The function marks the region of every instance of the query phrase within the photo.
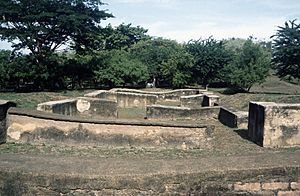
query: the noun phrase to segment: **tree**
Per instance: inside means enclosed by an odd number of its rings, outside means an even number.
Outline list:
[[[19,53],[14,55],[11,55],[12,52],[7,50],[1,50],[0,53],[0,86],[2,89],[9,88],[14,88],[15,90],[31,82],[32,80],[35,76],[36,75],[34,65],[32,65],[28,55],[26,56]]]
[[[93,81],[93,80],[95,76],[94,71],[98,64],[97,57],[97,56],[92,53],[91,55],[87,54],[82,55],[78,54],[76,54],[70,53],[72,54],[68,54],[66,59],[64,62],[63,71],[63,75],[68,86],[72,88],[73,89],[78,87],[83,89],[83,85],[84,81],[88,81],[89,82]]]
[[[190,83],[192,74],[191,71],[194,64],[194,61],[193,56],[186,52],[182,46],[182,49],[178,51],[171,55],[169,59],[163,62],[161,68],[163,78],[165,82],[174,88],[181,88]]]
[[[137,59],[129,54],[127,51],[121,50],[111,50],[109,51],[103,51],[98,54],[98,61],[99,67],[94,71],[96,79],[99,83],[107,85],[111,88],[117,86],[124,86],[129,84],[133,86],[144,86],[149,78],[148,69],[147,71],[147,66]]]
[[[125,24],[123,23],[121,24],[115,28],[114,28],[109,24],[104,30],[103,37],[99,38],[104,41],[104,49],[109,49],[107,50],[116,49],[127,49],[131,47],[133,45],[142,40],[146,40],[151,38],[147,35],[146,34],[148,30],[144,29],[144,28],[139,26],[135,27],[131,26],[131,24]]]
[[[228,83],[232,87],[249,91],[252,86],[256,83],[260,83],[264,82],[269,73],[271,62],[271,55],[267,48],[265,48],[259,43],[254,43],[250,37],[247,41],[246,39],[240,49],[240,45],[236,45],[236,48],[232,47],[227,48],[234,58],[222,70],[223,80]],[[233,46],[228,40],[229,46]]]
[[[195,81],[204,85],[220,80],[220,70],[231,60],[230,56],[226,50],[222,41],[218,41],[212,38],[210,38],[203,40],[193,40],[189,41],[186,45],[187,50],[190,54],[194,56],[195,62],[193,69],[193,77]]]
[[[28,49],[30,52],[30,57],[37,66],[37,73],[44,77],[37,78],[37,81],[45,80],[55,80],[55,78],[46,78],[54,75],[51,72],[57,62],[52,62],[56,59],[54,53],[60,46],[65,45],[71,46],[77,51],[81,51],[86,49],[92,36],[96,36],[96,33],[100,31],[100,21],[112,17],[112,15],[103,10],[99,10],[102,4],[100,0],[14,0],[0,0],[0,36],[1,40],[7,40],[13,43],[12,47],[17,51],[23,49]]]
[[[300,79],[300,24],[296,24],[296,20],[285,22],[285,27],[279,27],[276,34],[271,38],[274,38],[273,43],[273,56],[272,60],[275,66],[277,71],[277,75],[282,78],[284,77]]]
[[[9,75],[7,75],[7,65],[9,64],[10,60],[11,51],[7,50],[0,50],[0,86],[1,88],[5,88],[7,85],[9,79]]]
[[[162,72],[163,63],[166,62],[172,58],[178,51],[182,51],[183,50],[182,45],[178,44],[176,41],[160,38],[152,38],[154,39],[144,40],[139,42],[131,47],[130,51],[131,55],[136,57],[143,63],[147,66],[150,77],[153,81],[155,79],[159,86],[159,84],[169,83],[165,80],[165,79],[162,73],[163,71]]]

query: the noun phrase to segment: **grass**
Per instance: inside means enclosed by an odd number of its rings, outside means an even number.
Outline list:
[[[144,108],[118,108],[118,118],[127,119],[142,119],[144,118],[146,113]]]
[[[75,91],[70,91],[50,92],[40,92],[24,93],[4,92],[0,93],[0,99],[9,100],[14,102],[17,103],[17,107],[31,109],[35,109],[39,103],[63,99],[78,97],[82,96],[87,93],[93,91],[91,90],[73,90]]]
[[[255,85],[251,88],[250,93],[245,93],[227,94],[223,93],[225,89],[210,89],[220,96],[220,105],[225,107],[232,108],[239,110],[248,111],[248,106],[250,101],[271,102],[282,103],[300,103],[300,85],[295,85],[279,79],[279,78],[274,76],[270,76],[264,83],[259,85]]]

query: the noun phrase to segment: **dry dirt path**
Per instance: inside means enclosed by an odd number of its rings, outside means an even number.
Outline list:
[[[282,167],[300,167],[300,150],[293,152],[277,152],[261,153],[256,155],[244,156],[223,156],[200,158],[187,158],[165,159],[131,158],[110,158],[88,157],[70,157],[47,155],[48,156],[37,155],[0,154],[0,170],[8,170],[37,173],[42,174],[56,174],[92,176],[121,175],[139,175],[168,174],[200,173],[210,171],[246,170],[267,168]]]

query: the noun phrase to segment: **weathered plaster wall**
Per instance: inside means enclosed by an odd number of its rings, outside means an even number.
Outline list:
[[[43,111],[47,112],[60,114],[73,116],[77,114],[76,104],[77,100],[75,99],[64,99],[66,100],[52,101],[38,104],[37,109],[39,111]]]
[[[158,96],[158,99],[161,100],[175,100],[179,101],[181,96],[185,96],[194,95],[202,93],[207,92],[207,90],[201,89],[179,89],[168,91],[160,92],[156,92],[146,91],[133,89],[119,88],[115,88],[105,92],[116,93],[131,93],[149,95],[153,95]],[[103,93],[104,92],[98,91],[99,94],[99,92]],[[90,95],[92,95],[91,93]]]
[[[193,120],[201,119],[218,118],[219,110],[220,112],[220,107],[213,107],[193,108],[195,109],[184,107],[175,107],[171,106],[155,105],[150,105],[152,106],[147,106],[146,116],[150,119],[170,119],[174,120],[179,119],[195,119]]]
[[[248,126],[249,128],[249,137],[255,142],[265,147],[279,147],[300,146],[300,104],[278,104],[271,102],[250,102],[249,109],[249,122]]]
[[[38,111],[42,111],[46,112],[72,116],[78,115],[93,116],[93,118],[102,117],[112,117],[116,118],[117,116],[117,102],[112,100],[95,98],[87,97],[78,97],[80,98],[73,99],[69,99],[57,101],[52,101],[38,104],[37,109]]]
[[[155,104],[158,98],[156,95],[139,94],[133,93],[128,93],[118,92],[117,95],[117,99],[118,107],[125,108],[136,107],[140,107],[144,108],[148,105]]]
[[[221,123],[227,126],[232,128],[247,129],[248,127],[248,112],[238,111],[232,111],[226,108],[222,107],[221,106],[220,112],[218,118]]]
[[[181,107],[197,108],[202,107],[203,100],[204,96],[204,94],[199,94],[197,95],[181,96],[180,99]]]
[[[13,102],[8,101],[4,100],[0,100],[0,144],[5,143],[6,141],[6,134],[7,136],[6,128],[6,124],[7,110],[11,107],[16,107],[16,104]]]
[[[144,122],[110,121],[103,121],[70,117],[63,117],[60,115],[48,114],[40,112],[31,112],[18,109],[9,110],[7,126],[8,126],[7,133],[9,140],[24,142],[61,143],[75,145],[79,144],[83,145],[116,146],[128,147],[132,146],[145,147],[164,147],[181,148],[183,144],[185,148],[199,148],[202,146],[207,145],[206,141],[212,136],[213,127],[189,125],[179,125],[173,124]]]
[[[118,107],[125,108],[137,107],[141,107],[145,108],[148,105],[154,104],[157,102],[158,98],[158,96],[156,95],[145,94],[139,93],[123,92],[107,91],[100,90],[84,95],[87,97],[94,97],[104,99],[114,100],[117,102],[118,106]]]
[[[205,107],[210,107],[217,106],[219,105],[219,101],[220,97],[216,95],[209,93],[210,94],[205,94],[203,98],[202,106]]]
[[[104,99],[93,98],[87,97],[79,97],[78,99],[77,97],[76,109],[77,107],[77,112],[80,114],[96,117],[98,116],[105,117],[110,117],[117,118],[118,115],[117,110],[117,102],[112,100]]]

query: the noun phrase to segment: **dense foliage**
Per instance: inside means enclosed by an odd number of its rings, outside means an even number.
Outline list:
[[[182,86],[189,81],[187,80],[182,82],[183,78],[188,79],[190,76],[191,68],[192,56],[187,54],[182,45],[174,41],[166,39],[158,38],[153,38],[138,43],[133,46],[130,51],[131,55],[136,57],[143,63],[147,66],[150,77],[151,78],[149,82],[156,81],[157,86],[158,85],[177,87]],[[179,79],[179,72],[181,76],[182,75]],[[177,80],[174,77],[178,78]]]
[[[0,38],[12,43],[13,51],[0,50],[0,89],[9,88],[17,89],[28,88],[32,90],[96,87],[110,87],[122,86],[145,87],[148,82],[160,87],[182,88],[188,85],[207,85],[217,83],[240,89],[249,90],[253,84],[263,82],[269,73],[270,67],[271,52],[273,52],[273,60],[278,72],[281,77],[290,76],[298,79],[300,74],[299,61],[299,25],[294,21],[287,22],[285,26],[280,28],[275,36],[273,51],[269,42],[258,42],[252,39],[232,39],[219,41],[211,37],[207,39],[192,40],[187,43],[182,44],[172,40],[148,36],[147,30],[142,27],[123,23],[115,27],[109,25],[102,27],[100,22],[113,16],[105,10],[101,10],[103,3],[99,0],[0,0]]]
[[[110,87],[130,85],[133,86],[144,86],[149,78],[148,70],[145,64],[144,64],[124,50],[109,50],[111,51],[106,51],[99,54],[97,58],[99,63],[101,66],[97,69],[95,69],[95,75],[98,82],[102,84],[106,84]]]
[[[275,65],[279,77],[292,77],[300,80],[300,24],[296,24],[296,20],[286,22],[284,27],[279,27],[279,28],[275,36],[274,34],[273,53],[273,61]]]
[[[241,45],[235,45],[230,41],[227,42],[230,53],[231,51],[232,60],[226,65],[222,71],[223,76],[223,80],[233,87],[243,89],[249,91],[252,86],[256,83],[260,83],[264,82],[269,73],[271,62],[271,54],[264,48],[258,43],[254,43],[250,38]]]
[[[62,45],[73,47],[78,52],[88,49],[89,43],[101,29],[99,25],[100,21],[113,16],[105,11],[99,9],[102,4],[99,0],[67,0],[63,1],[59,0],[22,0],[18,1],[12,0],[0,0],[0,39],[7,40],[13,43],[12,47],[17,51],[22,49],[26,49],[30,51],[30,57],[37,70],[35,83],[39,83],[48,84],[55,80],[59,80],[59,76],[55,74],[61,71],[56,69],[60,62],[54,52]]]
[[[188,52],[193,55],[195,59],[195,63],[192,70],[193,74],[193,78],[199,83],[206,85],[212,82],[220,80],[220,72],[226,64],[230,61],[230,57],[229,53],[225,49],[223,41],[218,41],[212,38],[208,39],[202,40],[190,41],[186,46]]]

